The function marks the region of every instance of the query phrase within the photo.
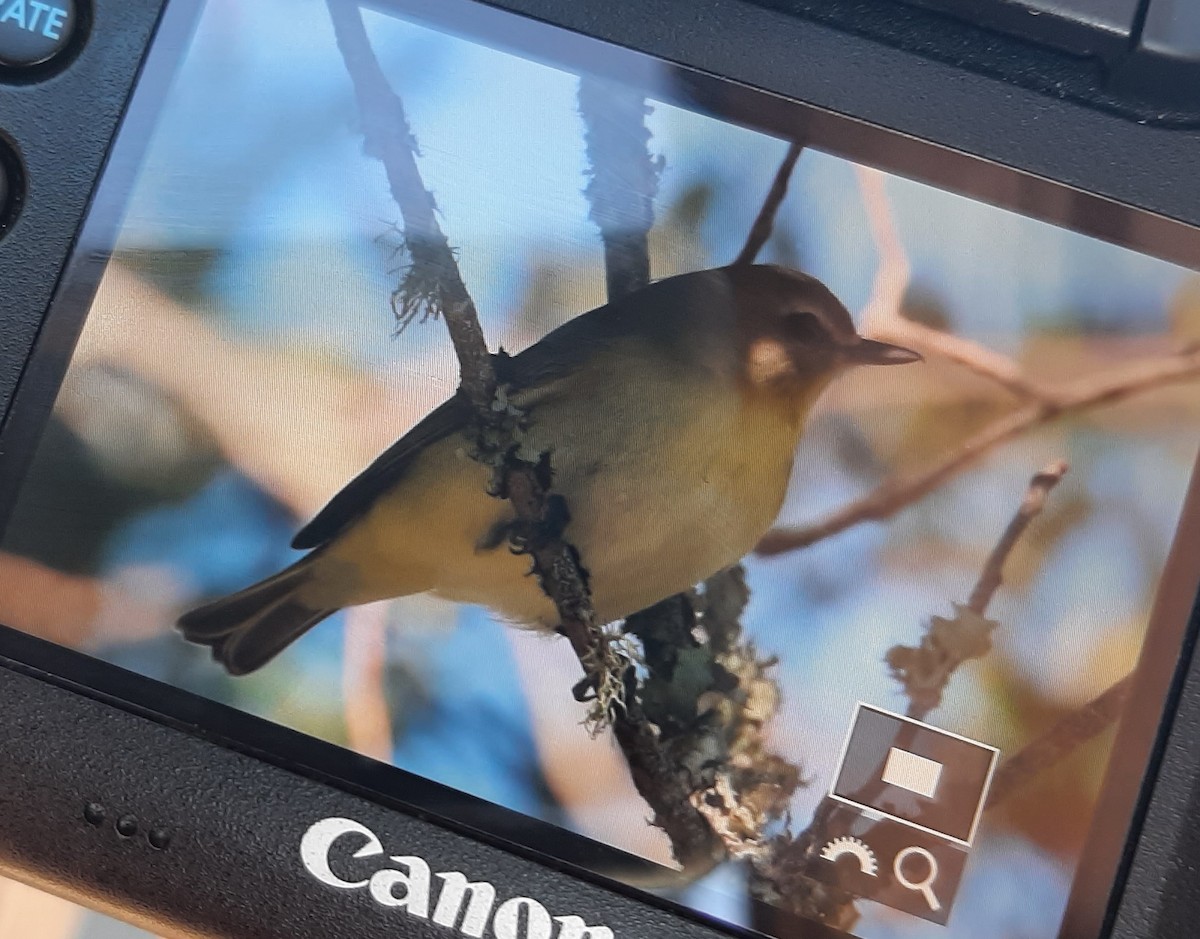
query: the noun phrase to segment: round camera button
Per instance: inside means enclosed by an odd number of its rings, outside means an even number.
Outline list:
[[[77,25],[78,13],[76,0],[0,0],[0,66],[20,68],[38,65],[54,58],[68,46]]]
[[[0,132],[0,239],[3,239],[19,212],[24,195],[24,176],[21,163],[14,150],[8,144]]]

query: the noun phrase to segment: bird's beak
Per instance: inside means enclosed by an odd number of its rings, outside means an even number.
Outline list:
[[[895,365],[923,361],[923,356],[919,353],[901,346],[870,339],[862,338],[859,342],[846,349],[846,357],[851,363],[861,365]]]

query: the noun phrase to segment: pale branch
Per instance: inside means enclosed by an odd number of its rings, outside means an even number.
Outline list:
[[[918,647],[896,645],[887,651],[885,658],[893,676],[901,685],[910,702],[906,713],[910,718],[923,719],[940,703],[946,687],[955,671],[966,661],[983,657],[992,648],[991,635],[997,624],[986,618],[987,608],[1003,581],[1003,569],[1015,545],[1033,520],[1043,511],[1048,495],[1068,471],[1066,461],[1056,460],[1033,477],[1020,506],[986,560],[967,605],[956,605],[953,617],[932,616]]]
[[[644,121],[651,110],[644,96],[626,86],[584,75],[579,81],[578,108],[583,119],[589,182],[584,190],[590,206],[590,217],[599,229],[605,251],[605,265],[608,299],[614,300],[649,284],[651,275],[648,238],[654,219],[654,202],[663,165],[663,159],[649,154],[650,133]]]
[[[877,339],[907,346],[928,356],[936,356],[964,367],[992,381],[1020,398],[1042,397],[1043,387],[1022,374],[1019,364],[1005,356],[969,339],[938,330],[904,316],[902,308],[911,273],[909,262],[896,228],[894,214],[886,189],[884,174],[872,168],[857,165],[856,172],[869,227],[878,256],[877,268],[868,301],[860,312],[860,326],[863,332]]]
[[[463,281],[452,249],[437,220],[435,200],[425,185],[416,161],[418,148],[401,99],[391,87],[371,47],[357,4],[349,0],[327,0],[338,46],[355,89],[368,153],[383,164],[393,197],[402,212],[404,242],[412,263],[398,290],[402,313],[444,316],[460,365],[461,391],[472,404],[476,421],[475,458],[494,469],[496,495],[509,498],[518,517],[513,536],[514,548],[531,557],[542,588],[558,609],[560,625],[587,673],[601,692],[612,690],[618,699],[621,689],[611,689],[609,676],[625,667],[596,624],[585,573],[574,548],[562,538],[564,507],[550,490],[552,474],[547,457],[534,463],[517,458],[515,434],[525,416],[498,401],[496,372],[481,329],[476,308]],[[594,719],[601,722],[608,716],[600,712]],[[614,699],[600,696],[605,705]]]
[[[1003,761],[994,775],[985,808],[990,809],[1002,803],[1037,775],[1058,763],[1083,744],[1095,738],[1117,722],[1123,713],[1132,689],[1132,675],[1117,682],[1086,704],[1064,716],[1043,734]]]
[[[885,520],[936,490],[953,477],[976,464],[992,450],[1058,418],[1088,411],[1163,385],[1200,377],[1200,352],[1193,348],[1178,354],[1128,363],[1103,373],[1054,384],[1035,381],[1023,375],[1017,362],[973,342],[904,318],[900,309],[909,276],[909,265],[896,229],[881,173],[860,167],[858,173],[865,208],[880,259],[870,298],[863,311],[864,331],[878,338],[903,344],[957,363],[1004,388],[1023,400],[1023,405],[986,425],[932,465],[915,473],[892,475],[864,496],[840,508],[822,520],[802,526],[771,530],[759,543],[755,552],[766,557],[806,547],[861,523]]]
[[[803,144],[793,141],[790,145],[779,167],[763,204],[752,225],[746,241],[733,263],[742,265],[754,263],[757,257],[771,236],[778,211],[786,195],[794,168],[803,150]]]
[[[961,443],[955,450],[921,471],[891,476],[872,491],[817,522],[804,526],[772,530],[760,541],[755,550],[759,555],[772,556],[811,545],[863,522],[885,520],[923,498],[982,459],[997,448],[1055,420],[1084,413],[1169,384],[1200,378],[1200,351],[1192,350],[1181,354],[1125,363],[1106,372],[1061,383],[1047,397],[1031,402],[992,421]]]
[[[1021,399],[1047,398],[1052,393],[1048,387],[1023,375],[1019,365],[1009,358],[972,340],[950,334],[907,318],[898,317],[869,331],[873,338],[901,345],[922,353],[927,358],[936,357],[955,363],[997,384]]]

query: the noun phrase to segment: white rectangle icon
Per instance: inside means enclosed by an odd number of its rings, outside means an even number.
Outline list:
[[[942,770],[942,764],[938,762],[902,749],[892,747],[887,757],[881,778],[883,782],[905,789],[928,798],[934,797]]]

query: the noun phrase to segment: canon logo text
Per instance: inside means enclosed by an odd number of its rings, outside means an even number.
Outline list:
[[[300,852],[304,866],[321,883],[344,890],[365,890],[380,905],[435,924],[472,939],[483,939],[490,924],[494,939],[614,939],[613,930],[603,926],[588,926],[578,915],[552,916],[540,902],[527,897],[513,897],[496,905],[496,887],[485,881],[469,881],[461,872],[434,872],[423,858],[413,855],[393,855],[385,859],[389,863],[363,880],[346,880],[334,873],[330,865],[331,854],[337,850],[336,843],[345,836],[356,836],[349,841],[366,840],[349,858],[358,859],[386,856],[382,843],[370,829],[348,818],[330,817],[314,823],[301,839]]]

